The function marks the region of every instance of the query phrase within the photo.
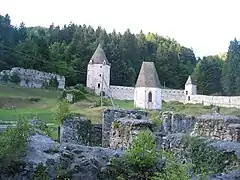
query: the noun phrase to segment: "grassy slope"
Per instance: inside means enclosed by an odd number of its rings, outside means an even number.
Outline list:
[[[56,123],[53,117],[56,109],[58,96],[62,93],[59,91],[48,90],[36,89],[24,88],[12,86],[6,86],[0,85],[0,121],[10,121],[17,120],[20,116],[30,119],[37,116],[48,123]],[[189,104],[185,105],[180,103],[174,102],[167,103],[163,102],[163,111],[174,111],[191,115],[199,115],[213,112],[211,107],[204,107],[201,105],[193,105]],[[102,112],[107,107],[103,107],[89,108],[94,104],[86,100],[80,102],[70,105],[70,108],[72,112],[80,113],[93,121],[94,123],[101,122]],[[131,109],[133,108],[133,101],[126,101],[114,100],[115,104],[122,108]],[[233,108],[221,108],[221,113],[224,114],[240,115],[240,110]],[[37,97],[41,99],[39,102],[33,102],[29,99],[32,97]],[[7,107],[11,107],[13,103],[16,107],[16,109],[10,110],[3,108],[3,105]],[[100,97],[92,97],[94,101],[98,101]]]

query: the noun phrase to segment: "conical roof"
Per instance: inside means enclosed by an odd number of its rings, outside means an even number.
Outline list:
[[[185,84],[186,85],[190,85],[190,84],[194,85],[194,83],[191,76],[189,76]]]
[[[155,66],[153,62],[143,62],[138,77],[135,87],[154,87],[161,88],[161,86]]]
[[[106,64],[110,65],[110,64],[107,59],[104,51],[102,47],[102,45],[100,42],[92,57],[91,56],[91,60],[90,60],[92,64],[103,64],[104,60],[106,61]]]

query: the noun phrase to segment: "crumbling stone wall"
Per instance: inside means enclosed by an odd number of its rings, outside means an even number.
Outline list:
[[[159,130],[161,132],[164,134],[181,133],[188,133],[193,131],[196,121],[196,117],[192,116],[189,116],[182,114],[171,112],[163,112],[162,115],[162,125]]]
[[[234,116],[213,115],[212,115],[204,115],[197,118],[197,122],[195,125],[194,131],[191,134],[194,136],[210,137],[210,138],[218,140],[240,142],[240,120],[238,117]]]
[[[102,146],[105,147],[109,147],[110,145],[110,133],[113,121],[118,119],[126,117],[130,117],[133,119],[139,119],[146,118],[148,115],[148,113],[144,111],[136,110],[127,110],[117,109],[119,110],[113,109],[108,109],[104,111],[103,116],[102,133]]]
[[[139,134],[141,130],[148,130],[152,131],[153,127],[152,128],[153,124],[152,121],[147,119],[135,119],[127,117],[123,118],[121,118],[117,120],[115,120],[112,124],[112,129],[110,133],[110,148],[113,149],[119,149],[123,150],[128,148],[130,147],[132,143],[134,138]]]
[[[84,118],[80,116],[73,115],[72,117],[69,117],[65,119],[62,126],[61,125],[60,136],[60,143],[71,143],[83,145],[94,146],[101,146],[102,138],[102,129],[100,124],[91,124],[91,121]]]
[[[31,69],[27,69],[16,67],[15,67],[10,70],[5,70],[1,72],[0,71],[0,76],[2,76],[5,74],[9,76],[8,77],[12,76],[14,73],[18,75],[20,78],[20,86],[32,88],[42,88],[45,82],[49,83],[50,80],[56,78],[58,82],[58,89],[64,89],[65,85],[65,77],[57,74],[49,73]],[[1,77],[0,78],[1,80]]]

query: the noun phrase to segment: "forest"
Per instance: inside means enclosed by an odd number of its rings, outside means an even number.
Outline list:
[[[236,39],[230,41],[229,48],[226,54],[222,55],[214,55],[201,58],[196,58],[193,50],[180,44],[175,40],[169,37],[165,37],[152,33],[144,33],[141,31],[137,34],[132,33],[129,28],[122,34],[114,30],[109,33],[100,26],[95,29],[87,25],[78,25],[71,22],[67,25],[60,27],[53,24],[48,27],[26,27],[24,22],[17,26],[12,26],[10,17],[7,13],[6,15],[0,15],[0,71],[14,67],[20,67],[34,69],[47,72],[57,73],[66,77],[66,84],[69,86],[77,84],[85,84],[88,63],[96,48],[100,41],[104,42],[103,48],[111,65],[111,85],[134,86],[136,79],[143,61],[154,61],[162,86],[168,88],[183,89],[188,76],[192,75],[197,84],[198,94],[231,95],[240,95],[240,77],[238,72],[240,72],[240,47]]]

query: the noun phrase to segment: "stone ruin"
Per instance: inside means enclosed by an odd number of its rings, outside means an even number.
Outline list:
[[[57,74],[44,72],[36,70],[31,69],[27,69],[16,67],[15,67],[10,70],[4,70],[0,72],[0,82],[1,80],[1,76],[2,78],[4,74],[8,75],[8,77],[12,76],[13,74],[17,74],[20,78],[20,86],[24,87],[35,88],[41,88],[43,87],[45,83],[49,83],[50,80],[56,78],[58,82],[58,89],[64,89],[65,87],[65,77]]]
[[[93,124],[88,120],[77,114],[69,116],[64,120],[60,130],[60,143],[54,141],[45,135],[39,134],[32,135],[29,142],[27,150],[27,155],[24,160],[26,165],[21,173],[17,174],[15,179],[27,179],[35,170],[37,165],[42,161],[49,169],[50,179],[54,179],[56,175],[53,170],[57,164],[62,164],[63,166],[59,174],[64,175],[71,173],[70,179],[95,180],[99,179],[99,174],[105,171],[109,164],[110,158],[121,156],[125,150],[131,145],[134,138],[141,130],[146,129],[150,130],[156,138],[157,147],[167,149],[178,149],[181,139],[184,134],[190,134],[194,136],[198,135],[216,140],[210,144],[221,151],[234,153],[240,161],[240,150],[239,131],[240,119],[234,116],[227,116],[213,115],[196,117],[192,116],[188,116],[171,112],[165,112],[161,114],[162,124],[158,127],[154,127],[148,112],[133,110],[126,110],[106,109],[103,114],[102,124]],[[240,176],[240,171],[229,171],[228,173],[215,175],[216,176],[208,179],[210,180],[226,180],[230,179],[237,180]],[[109,176],[102,179],[111,179]]]

